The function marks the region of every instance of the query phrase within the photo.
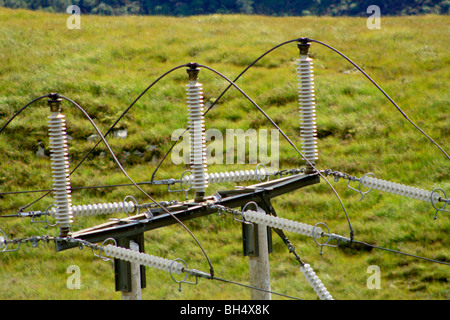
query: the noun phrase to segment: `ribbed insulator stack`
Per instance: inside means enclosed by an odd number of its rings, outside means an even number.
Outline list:
[[[177,274],[181,274],[183,272],[184,266],[183,264],[176,261],[170,260],[163,258],[143,253],[129,249],[108,244],[101,249],[105,255],[109,257],[142,265]]]
[[[48,121],[49,129],[49,137],[52,167],[53,185],[53,191],[56,207],[56,212],[55,217],[59,226],[61,231],[61,235],[67,235],[70,228],[70,223],[72,223],[71,196],[71,191],[69,173],[69,168],[68,151],[65,116],[58,111],[52,111]]]
[[[312,287],[318,296],[321,300],[333,300],[332,296],[330,294],[324,286],[321,281],[313,270],[309,264],[304,264],[304,266],[300,267],[300,269],[302,273],[305,277],[308,282]]]
[[[299,45],[301,53],[297,65],[298,87],[300,122],[300,134],[302,146],[301,149],[305,158],[313,164],[318,159],[317,138],[315,103],[315,96],[313,70],[313,60],[308,55],[307,50],[308,44]]]
[[[92,216],[108,214],[125,213],[132,213],[135,209],[135,203],[131,201],[127,202],[121,202],[107,203],[93,204],[72,206],[72,214],[74,217],[79,216]],[[56,209],[52,208],[49,213],[53,217],[55,217]]]
[[[361,184],[366,187],[399,195],[411,198],[428,202],[432,202],[432,192],[425,190],[396,183],[367,176],[361,180]],[[439,200],[439,196],[436,192],[433,196],[433,202],[437,202]]]
[[[258,170],[245,170],[225,172],[215,173],[211,173],[207,174],[208,183],[234,182],[248,181],[252,181],[256,180],[261,181],[265,179],[267,174],[263,168]],[[185,184],[190,184],[193,179],[193,174],[189,175],[185,175],[182,182]]]
[[[319,226],[314,229],[314,226],[299,222],[290,220],[283,218],[278,217],[259,212],[249,210],[244,212],[243,216],[246,221],[252,222],[258,224],[262,224],[276,229],[280,229],[300,234],[311,237],[313,236],[313,228],[314,230],[314,238],[321,238],[323,231]]]
[[[189,82],[186,87],[187,97],[188,119],[189,127],[191,152],[190,159],[190,169],[192,173],[192,189],[199,194],[204,194],[205,190],[208,186],[208,180],[207,169],[205,129],[204,118],[203,114],[204,110],[203,105],[202,84],[197,81],[198,69],[193,69],[188,69],[189,78]]]

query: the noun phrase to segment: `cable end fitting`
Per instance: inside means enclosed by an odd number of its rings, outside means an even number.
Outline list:
[[[309,50],[310,46],[310,39],[308,38],[299,38],[299,42],[297,45],[300,51],[300,55],[308,55]]]
[[[50,108],[51,112],[60,112],[61,110],[61,106],[62,98],[60,98],[59,94],[55,93],[51,93],[48,95],[49,99],[50,100],[47,100],[48,105]]]
[[[200,70],[199,67],[198,63],[192,62],[187,64],[188,67],[187,72],[189,76],[189,80],[192,81],[197,81],[198,79],[198,74]]]

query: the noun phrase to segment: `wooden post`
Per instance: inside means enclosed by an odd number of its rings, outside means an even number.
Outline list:
[[[122,300],[142,300],[141,289],[140,265],[136,263],[131,263],[131,291],[129,292],[122,291]],[[139,245],[135,241],[131,240],[130,241],[130,249],[139,252]]]
[[[267,230],[267,226],[262,224],[258,225],[254,225],[257,240],[258,244],[258,254],[255,256],[249,256],[249,277],[250,285],[259,288],[270,291],[270,279],[269,256],[268,239]],[[270,292],[260,291],[262,290],[251,289],[251,300],[271,300],[271,296]],[[259,208],[258,209],[259,212],[265,213],[265,211]]]

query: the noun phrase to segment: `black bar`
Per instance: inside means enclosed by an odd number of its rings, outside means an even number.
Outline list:
[[[204,198],[207,203],[222,205],[226,207],[234,208],[244,206],[247,202],[252,201],[258,203],[262,203],[266,200],[294,191],[300,188],[315,184],[320,182],[320,176],[316,173],[311,174],[301,174],[278,179],[269,182],[265,182],[234,190],[218,191],[215,195]],[[166,213],[161,208],[151,209],[153,217],[149,218],[144,214],[129,217],[91,228],[86,229],[76,232],[71,235],[74,239],[82,239],[92,243],[101,242],[108,238],[116,238],[129,237],[155,229],[178,223],[170,214]],[[181,221],[186,221],[200,217],[209,215],[217,211],[207,209],[206,205],[191,202],[187,202],[180,205],[175,205],[166,208]],[[65,250],[77,246],[76,244],[61,241],[57,243],[57,251]]]

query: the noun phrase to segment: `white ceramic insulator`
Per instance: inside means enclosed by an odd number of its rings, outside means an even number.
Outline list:
[[[314,163],[318,159],[317,136],[316,122],[315,103],[315,92],[314,87],[313,66],[312,59],[307,56],[309,55],[301,55],[297,65],[298,85],[299,104],[300,122],[300,133],[302,148],[301,146],[302,153],[310,162]]]
[[[265,179],[267,174],[263,168],[258,170],[249,170],[233,171],[227,172],[211,173],[207,174],[208,179],[208,183],[234,182],[248,181],[252,181],[256,180],[261,181]],[[189,184],[193,178],[193,174],[183,176],[183,184]]]
[[[118,202],[108,203],[92,204],[72,206],[72,214],[75,218],[75,216],[92,216],[109,214],[124,213],[132,213],[135,209],[135,203],[131,201],[127,202]],[[53,207],[49,212],[52,217],[55,217],[56,211]]]
[[[190,163],[190,167],[192,174],[192,187],[195,191],[204,192],[206,187],[208,186],[208,179],[207,168],[205,128],[203,110],[202,84],[196,81],[191,80],[186,87],[187,97],[188,118],[191,150]]]
[[[133,250],[108,244],[102,248],[102,256],[103,254],[109,257],[142,265],[177,274],[181,274],[183,272],[184,266],[182,263],[175,261],[147,254]]]
[[[253,223],[266,225],[272,227],[276,229],[280,229],[312,237],[313,235],[313,228],[314,230],[314,236],[316,239],[321,237],[323,232],[319,226],[314,229],[314,226],[307,224],[287,219],[274,216],[259,212],[249,210],[244,212],[244,218],[245,220]]]
[[[362,185],[366,187],[399,195],[428,202],[432,202],[431,201],[432,192],[425,190],[413,187],[408,186],[401,184],[388,181],[366,176],[361,181]],[[433,202],[437,202],[439,200],[439,196],[436,192],[433,196]]]
[[[305,264],[302,268],[301,266],[300,269],[302,273],[305,277],[316,293],[321,300],[333,300],[332,296],[330,294],[320,280],[309,264]]]
[[[52,167],[53,185],[53,191],[56,207],[56,212],[55,217],[60,228],[68,228],[73,221],[71,206],[71,191],[69,173],[69,168],[68,151],[65,116],[59,112],[51,112],[48,123],[49,127],[49,137]]]

